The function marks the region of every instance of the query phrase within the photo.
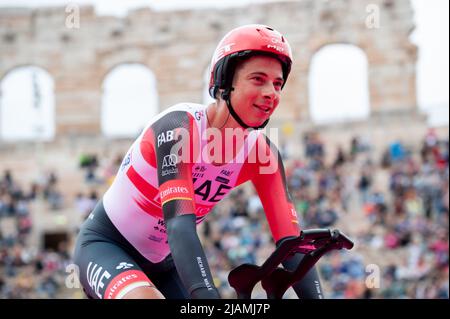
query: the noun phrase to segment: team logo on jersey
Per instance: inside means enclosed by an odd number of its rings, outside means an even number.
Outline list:
[[[98,296],[98,298],[102,299],[103,292],[104,286],[104,280],[110,279],[111,275],[108,271],[103,269],[104,268],[100,266],[97,264],[92,263],[94,262],[89,262],[86,275],[87,275],[87,280],[89,285],[97,296]]]
[[[174,139],[174,131],[172,130],[170,130],[159,134],[157,138],[157,144],[158,148],[163,144],[167,142],[173,141]]]
[[[155,235],[151,235],[147,238],[150,240],[157,242],[157,243],[161,243],[161,241],[165,238],[154,236]]]
[[[192,177],[195,178],[202,178],[204,175],[203,171],[204,173],[206,170],[207,169],[203,166],[202,165],[198,166],[195,166],[194,168],[194,172],[192,173]]]
[[[204,166],[196,166],[195,169],[196,172],[202,172],[206,171],[206,167]]]
[[[124,169],[130,164],[132,155],[131,154],[132,152],[130,151],[127,155],[122,162],[120,169],[122,171]]]
[[[194,115],[196,119],[197,120],[199,121],[204,115],[203,111],[196,111],[194,114]]]
[[[296,210],[293,208],[291,208],[291,214],[293,218],[292,220],[291,218],[291,222],[295,224],[298,224],[298,219]]]
[[[162,169],[169,167],[174,167],[176,166],[178,162],[178,158],[176,154],[171,154],[164,156],[162,164]]]
[[[231,176],[233,172],[228,170],[221,170],[220,174],[224,175],[228,177],[229,177]]]
[[[293,208],[291,208],[291,215],[295,218],[297,218],[297,213],[295,209]]]
[[[155,226],[153,227],[154,231],[157,231],[161,233],[166,234],[167,232],[168,231],[164,228],[157,226]]]
[[[121,273],[112,279],[106,289],[105,299],[120,299],[124,297],[128,292],[135,288],[139,287],[152,286],[151,282],[148,278],[142,271],[136,270],[129,270]]]
[[[163,219],[158,219],[158,224],[153,227],[154,231],[160,231],[158,232],[166,234],[167,232],[165,223]],[[156,237],[154,236],[149,236],[152,237]],[[163,238],[159,239],[162,240],[162,239]]]
[[[120,269],[128,269],[134,266],[135,265],[126,262],[122,262],[115,268],[119,270]]]
[[[187,181],[175,180],[171,180],[164,183],[160,186],[160,196],[161,204],[163,205],[168,202],[174,200],[192,200],[193,196],[192,191],[189,190],[188,183]]]
[[[231,181],[230,180],[220,176],[217,176],[215,179],[216,181],[222,183],[227,184]]]
[[[176,166],[178,162],[178,156],[175,154],[170,154],[163,157],[162,168],[161,175],[164,176],[171,174],[176,174],[178,173],[178,169]]]

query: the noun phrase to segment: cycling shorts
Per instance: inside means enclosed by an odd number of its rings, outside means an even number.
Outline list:
[[[82,225],[75,245],[74,260],[79,269],[79,279],[84,291],[89,298],[100,299],[119,299],[132,290],[139,287],[155,286],[167,299],[188,299],[189,295],[178,274],[171,255],[158,263],[152,263],[142,256],[120,233],[110,220],[104,208],[102,200],[100,200],[93,211]]]

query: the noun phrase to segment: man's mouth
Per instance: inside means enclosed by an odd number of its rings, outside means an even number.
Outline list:
[[[257,108],[263,112],[267,114],[269,114],[271,110],[271,108],[269,107],[261,106],[254,104],[252,105]]]

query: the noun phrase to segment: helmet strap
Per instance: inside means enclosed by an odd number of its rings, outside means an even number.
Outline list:
[[[239,125],[246,129],[251,128],[256,130],[264,128],[268,123],[270,119],[268,119],[263,123],[259,126],[254,127],[252,126],[247,125],[238,115],[233,108],[231,104],[230,92],[234,90],[235,89],[231,87],[230,89],[225,89],[222,93],[221,98],[225,101],[230,114],[231,114],[233,118],[237,121]]]

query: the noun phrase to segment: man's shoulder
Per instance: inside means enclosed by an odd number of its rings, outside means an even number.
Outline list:
[[[185,115],[189,117],[189,116],[198,121],[200,121],[205,115],[206,106],[201,104],[189,103],[178,103],[167,108],[160,113],[153,119],[152,124],[157,122],[161,120],[172,119],[176,120],[177,118],[181,120]]]
[[[187,112],[192,114],[206,110],[206,106],[202,104],[183,102],[185,103],[178,103],[167,108],[160,113],[163,114],[167,114],[172,112],[181,111]]]

